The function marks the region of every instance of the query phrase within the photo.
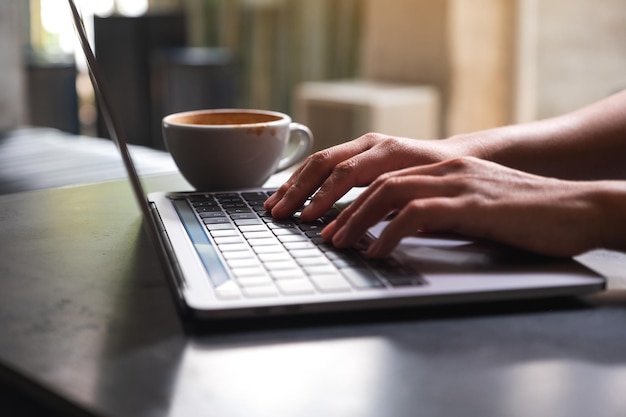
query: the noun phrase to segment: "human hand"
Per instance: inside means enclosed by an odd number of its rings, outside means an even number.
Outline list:
[[[542,177],[515,170],[481,159],[464,157],[424,166],[414,167],[381,175],[322,232],[322,237],[340,248],[355,245],[370,227],[392,213],[396,214],[377,240],[367,250],[367,256],[377,257],[387,255],[403,238],[419,231],[454,232],[474,237],[485,238],[543,254],[558,256],[571,256],[596,247],[607,232],[602,226],[605,218],[600,211],[600,204],[593,200],[597,196],[598,182],[574,182]]]
[[[315,193],[311,203],[302,211],[301,218],[306,221],[314,220],[322,215],[339,199],[353,187],[368,185],[383,173],[418,165],[428,164],[463,155],[461,144],[453,144],[448,141],[426,140],[419,140],[386,136],[381,134],[370,133],[352,141],[318,152],[308,157],[287,181],[265,202],[265,209],[275,217],[282,218],[290,216],[300,209],[308,197]]]

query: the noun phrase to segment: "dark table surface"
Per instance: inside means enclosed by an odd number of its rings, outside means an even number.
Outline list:
[[[143,230],[141,217],[126,180],[0,195],[0,380],[8,391],[59,415],[226,417],[333,416],[384,417],[407,416],[548,416],[553,417],[626,416],[626,278],[624,254],[600,251],[582,257],[609,276],[608,291],[578,299],[556,299],[386,311],[270,322],[242,323],[191,333],[183,328],[153,248]],[[187,186],[178,175],[145,177],[150,190],[169,190]]]

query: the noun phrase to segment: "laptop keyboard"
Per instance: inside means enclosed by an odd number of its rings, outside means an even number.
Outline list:
[[[334,208],[314,222],[301,222],[297,214],[292,218],[284,220],[275,219],[264,210],[263,203],[271,193],[261,192],[235,192],[194,195],[186,198],[194,210],[197,218],[204,226],[213,245],[228,268],[228,279],[215,287],[217,296],[224,300],[244,298],[308,295],[403,287],[422,284],[418,276],[392,258],[374,260],[365,258],[355,249],[337,249],[322,239],[320,233],[324,226],[338,214],[338,210]]]

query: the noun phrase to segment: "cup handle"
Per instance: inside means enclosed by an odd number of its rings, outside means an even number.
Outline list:
[[[308,154],[312,148],[313,144],[313,135],[310,129],[306,126],[299,123],[292,122],[289,127],[290,131],[290,135],[289,142],[291,142],[296,135],[298,139],[298,145],[294,151],[280,160],[277,167],[277,172],[288,168],[303,160]]]

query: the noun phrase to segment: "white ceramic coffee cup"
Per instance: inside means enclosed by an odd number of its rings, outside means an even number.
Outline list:
[[[288,115],[278,112],[250,109],[211,109],[177,113],[163,117],[162,128],[166,147],[172,156],[180,171],[187,181],[198,190],[205,191],[255,187],[263,185],[272,174],[288,168],[301,161],[310,152],[313,142],[313,136],[309,128],[299,123],[294,123]],[[292,141],[297,145],[292,147],[288,146]],[[285,155],[287,148],[291,152]]]

